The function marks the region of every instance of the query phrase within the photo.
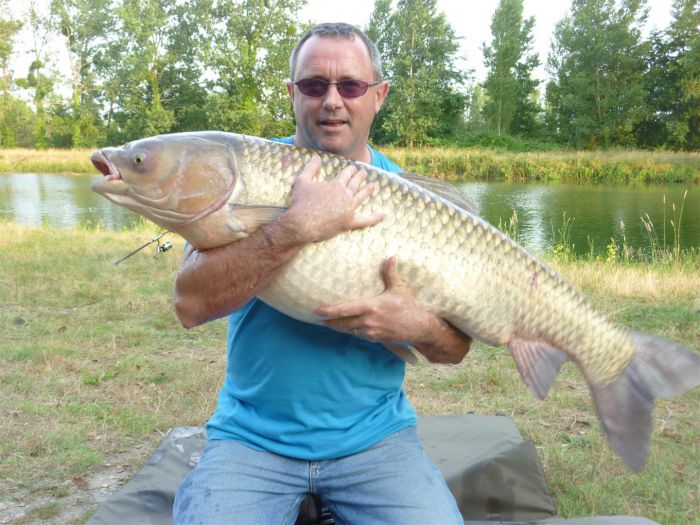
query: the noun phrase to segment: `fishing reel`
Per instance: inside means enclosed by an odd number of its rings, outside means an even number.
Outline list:
[[[169,232],[165,231],[158,236],[145,243],[125,256],[121,258],[114,262],[115,266],[121,263],[121,262],[137,253],[151,244],[157,243],[156,248],[156,255],[163,253],[169,250],[173,247],[172,243],[168,241],[164,242],[160,242],[160,239]]]
[[[163,253],[171,249],[173,245],[172,244],[171,242],[167,241],[162,243],[160,242],[159,241],[156,247],[156,253],[158,254]]]

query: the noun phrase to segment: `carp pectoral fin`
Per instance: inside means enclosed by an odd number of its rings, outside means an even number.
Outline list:
[[[418,359],[412,350],[410,346],[397,343],[384,342],[384,346],[398,357],[410,364],[415,365],[418,363]]]
[[[288,209],[287,207],[267,205],[254,205],[230,204],[230,210],[239,221],[245,224],[245,231],[250,234],[262,226],[271,222]]]
[[[474,215],[478,215],[479,212],[477,203],[470,197],[451,184],[446,182],[421,175],[407,172],[401,172],[398,175],[452,202],[463,209]]]
[[[524,381],[537,397],[544,399],[559,371],[562,364],[567,358],[566,354],[545,342],[524,340],[513,340],[507,345],[516,363],[518,369]]]
[[[633,358],[616,379],[605,385],[596,384],[593,378],[588,378],[598,413],[610,444],[628,466],[634,470],[639,470],[643,467],[647,457],[652,426],[651,412],[654,398],[664,398],[680,394],[689,389],[700,385],[700,355],[675,342],[651,335],[635,332],[633,336],[636,350]]]

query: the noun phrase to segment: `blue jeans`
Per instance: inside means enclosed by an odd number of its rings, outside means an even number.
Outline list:
[[[424,453],[414,426],[393,434],[363,452],[339,459],[323,461],[297,460],[251,449],[236,441],[222,440],[209,442],[198,464],[181,483],[176,495],[173,512],[174,522],[178,525],[227,525],[240,524],[261,525],[294,524],[302,501],[308,493],[317,493],[331,512],[337,524],[362,525],[366,524],[429,525],[463,524],[457,505],[440,472]]]

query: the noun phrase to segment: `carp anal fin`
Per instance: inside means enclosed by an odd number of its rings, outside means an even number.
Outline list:
[[[652,412],[654,398],[665,398],[678,395],[693,387],[700,385],[700,355],[672,341],[640,332],[633,332],[635,351],[633,359],[613,381],[604,385],[597,384],[589,377],[589,381],[598,413],[611,446],[629,467],[636,471],[643,467],[647,457],[652,426]]]
[[[415,365],[418,363],[418,360],[412,349],[409,345],[406,345],[398,343],[384,342],[384,346],[398,357],[410,364]]]
[[[515,361],[520,374],[524,381],[537,397],[544,399],[559,371],[562,364],[567,358],[566,354],[555,347],[541,341],[534,341],[518,339],[510,341],[507,345]]]
[[[245,224],[245,232],[250,233],[271,222],[288,209],[287,207],[268,205],[254,205],[230,204],[230,210],[239,221]]]
[[[450,201],[465,210],[474,215],[478,215],[479,211],[478,206],[474,200],[451,184],[446,182],[421,175],[407,172],[400,172],[398,175]]]

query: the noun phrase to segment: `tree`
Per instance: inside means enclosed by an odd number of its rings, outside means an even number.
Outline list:
[[[216,76],[212,86],[214,93],[209,100],[208,111],[211,124],[214,128],[264,136],[289,134],[293,129],[289,100],[282,72],[288,70],[288,58],[300,32],[295,18],[303,0],[220,0],[214,6],[212,22],[208,29],[212,38],[210,51],[207,55],[207,61]]]
[[[44,148],[48,147],[47,136],[47,118],[45,108],[45,99],[53,91],[54,79],[52,74],[46,73],[48,60],[46,50],[47,45],[51,37],[51,26],[49,18],[40,13],[35,0],[30,0],[26,17],[27,26],[31,36],[31,52],[33,56],[26,78],[17,80],[18,86],[31,91],[35,109],[34,130],[33,134],[34,138],[32,145],[38,148]]]
[[[93,63],[96,55],[102,46],[106,45],[108,35],[114,26],[113,7],[110,0],[52,0],[51,11],[55,27],[64,38],[69,60],[72,93],[71,100],[71,145],[75,147],[93,146],[100,142],[96,116],[100,114],[95,99],[96,95]]]
[[[11,147],[16,144],[16,140],[12,118],[14,105],[10,92],[13,81],[9,61],[13,51],[14,41],[14,37],[18,33],[22,26],[21,21],[10,19],[6,12],[6,2],[0,2],[0,66],[2,69],[2,96],[0,116],[0,146],[7,147]]]
[[[641,27],[647,15],[643,0],[622,0],[617,8],[613,0],[573,0],[570,14],[557,24],[554,35],[553,47],[548,60],[548,70],[554,81],[548,86],[553,92],[547,94],[549,111],[554,113],[558,132],[571,144],[581,147],[591,147],[632,144],[634,140],[634,125],[643,119],[645,94],[642,79],[646,46],[641,40]]]
[[[127,80],[127,89],[120,95],[121,105],[127,116],[125,120],[127,137],[134,138],[154,135],[170,131],[174,122],[174,112],[163,107],[161,81],[165,70],[178,59],[170,51],[171,33],[177,30],[178,22],[175,3],[162,0],[123,0],[116,13],[121,29],[117,55],[120,66],[113,70],[123,79]]]
[[[472,134],[485,134],[486,130],[486,123],[484,119],[484,113],[483,109],[485,104],[485,98],[484,90],[481,84],[475,83],[468,88],[468,98],[466,116],[467,131]]]
[[[526,133],[534,130],[534,118],[539,110],[538,106],[532,102],[531,96],[540,82],[532,78],[531,73],[540,64],[537,55],[529,54],[533,42],[532,31],[534,24],[534,18],[523,20],[523,0],[501,0],[492,18],[491,27],[492,41],[490,46],[482,45],[485,64],[489,71],[484,86],[488,95],[484,110],[490,129],[498,135],[511,132]]]
[[[669,124],[670,131],[675,145],[683,149],[700,149],[700,0],[675,0],[672,11],[674,18],[669,29],[669,41],[670,54],[677,64],[676,71],[677,75],[679,100]]]
[[[673,123],[677,119],[681,102],[680,79],[680,68],[677,54],[672,52],[672,48],[668,36],[661,32],[653,32],[649,39],[649,52],[646,58],[647,67],[644,76],[647,110],[643,118],[635,126],[636,144],[641,147],[660,147],[673,142],[671,130]]]
[[[464,125],[465,96],[456,88],[465,76],[453,65],[458,48],[456,37],[444,14],[437,12],[436,0],[400,0],[395,11],[388,15],[389,3],[385,1],[377,1],[370,22],[370,34],[379,40],[380,47],[384,52],[386,76],[391,82],[391,88],[380,120],[371,132],[372,139],[377,142],[395,141],[408,146],[423,144],[432,139],[443,138],[457,133]]]

